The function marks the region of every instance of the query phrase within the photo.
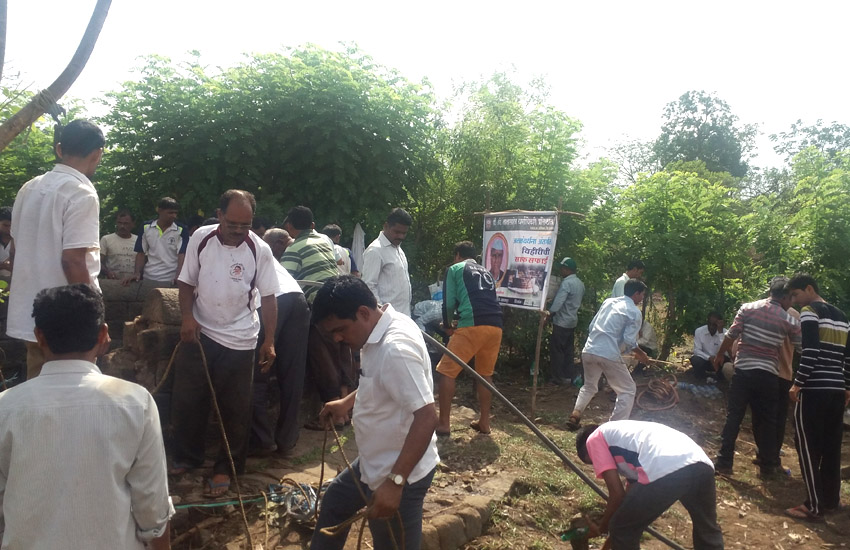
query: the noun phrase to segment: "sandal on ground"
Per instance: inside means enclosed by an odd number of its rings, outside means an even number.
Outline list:
[[[479,421],[474,421],[469,424],[470,428],[476,431],[481,434],[486,435],[490,435],[491,431],[490,430],[484,431],[481,429]]]
[[[786,509],[784,513],[788,516],[795,519],[799,519],[809,521],[818,522],[823,521],[823,517],[811,513],[805,505],[801,505]]]
[[[567,430],[575,431],[580,427],[581,423],[581,417],[576,415],[571,415],[569,419],[566,423]]]
[[[213,482],[212,479],[207,479],[205,489],[203,495],[206,498],[216,498],[225,495],[229,491],[230,485],[230,480],[219,482]]]

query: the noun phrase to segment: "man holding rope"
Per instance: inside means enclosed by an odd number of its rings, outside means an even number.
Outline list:
[[[175,448],[172,474],[180,474],[203,464],[205,456],[205,436],[211,398],[218,406],[226,438],[221,446],[204,496],[217,497],[228,491],[233,475],[241,475],[244,471],[251,420],[251,404],[254,357],[260,326],[254,298],[259,293],[263,318],[264,340],[258,351],[260,366],[266,369],[275,362],[275,329],[277,322],[277,304],[275,293],[280,290],[271,248],[250,229],[256,204],[253,194],[246,191],[231,189],[220,197],[219,224],[201,227],[190,238],[182,270],[178,277],[179,299],[182,317],[181,338],[183,345],[177,354],[173,393],[173,411],[175,434]],[[211,380],[215,395],[211,395],[207,375]]]
[[[421,543],[423,502],[439,461],[435,432],[438,421],[434,400],[429,356],[421,332],[413,321],[387,304],[379,308],[375,297],[363,280],[350,276],[340,276],[328,280],[316,295],[313,305],[313,321],[336,340],[361,351],[362,372],[358,389],[341,399],[326,403],[320,415],[326,425],[346,420],[350,411],[354,409],[353,425],[360,456],[330,484],[322,499],[317,525],[311,543],[311,550],[342,550],[352,518],[365,505],[375,550],[419,550]]]
[[[643,301],[647,289],[645,284],[637,279],[630,279],[624,286],[625,295],[605,300],[590,325],[588,338],[582,353],[582,362],[585,374],[585,384],[581,387],[572,413],[567,423],[567,428],[573,430],[578,429],[582,413],[597,392],[599,379],[604,373],[609,384],[618,396],[610,420],[624,420],[629,418],[635,399],[636,385],[621,355],[621,348],[631,351],[640,362],[648,363],[649,359],[645,352],[638,346],[637,339],[642,323],[642,315],[637,305]]]

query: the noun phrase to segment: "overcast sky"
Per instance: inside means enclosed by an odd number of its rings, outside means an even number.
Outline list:
[[[199,50],[205,64],[227,66],[238,60],[243,53],[280,51],[281,47],[313,43],[335,50],[341,41],[353,41],[382,64],[396,68],[409,79],[429,78],[441,98],[451,95],[453,84],[488,76],[497,70],[515,68],[521,80],[542,75],[552,88],[552,102],[584,124],[585,154],[591,157],[627,136],[650,140],[658,134],[663,106],[692,88],[718,93],[744,123],[758,123],[764,135],[785,130],[799,118],[810,124],[819,119],[850,124],[847,26],[850,21],[850,2],[673,1],[493,2],[432,0],[427,2],[328,1],[218,0],[114,0],[91,60],[68,94],[87,100],[131,77],[139,56],[155,53],[182,60],[188,50]],[[23,81],[34,91],[48,86],[68,63],[88,21],[96,0],[9,0],[6,71],[21,71]],[[757,143],[760,155],[755,164],[769,165],[778,162],[764,136]]]

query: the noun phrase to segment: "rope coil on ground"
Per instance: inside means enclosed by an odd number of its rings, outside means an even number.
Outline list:
[[[657,411],[666,410],[672,408],[679,402],[679,398],[677,388],[677,380],[675,376],[671,374],[672,382],[662,378],[654,378],[645,384],[646,388],[637,393],[636,404],[642,409],[648,411]]]

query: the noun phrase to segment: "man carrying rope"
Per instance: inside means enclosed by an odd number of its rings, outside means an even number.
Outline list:
[[[421,542],[423,502],[439,461],[435,432],[438,421],[434,400],[429,356],[421,332],[413,321],[387,304],[379,309],[374,295],[362,280],[351,276],[330,278],[317,293],[313,305],[313,321],[336,340],[361,351],[362,370],[359,388],[344,398],[326,403],[320,415],[326,424],[345,421],[354,408],[353,425],[360,456],[330,484],[322,499],[318,520],[311,544],[311,550],[342,550],[353,516],[366,505],[375,550],[419,550]]]

